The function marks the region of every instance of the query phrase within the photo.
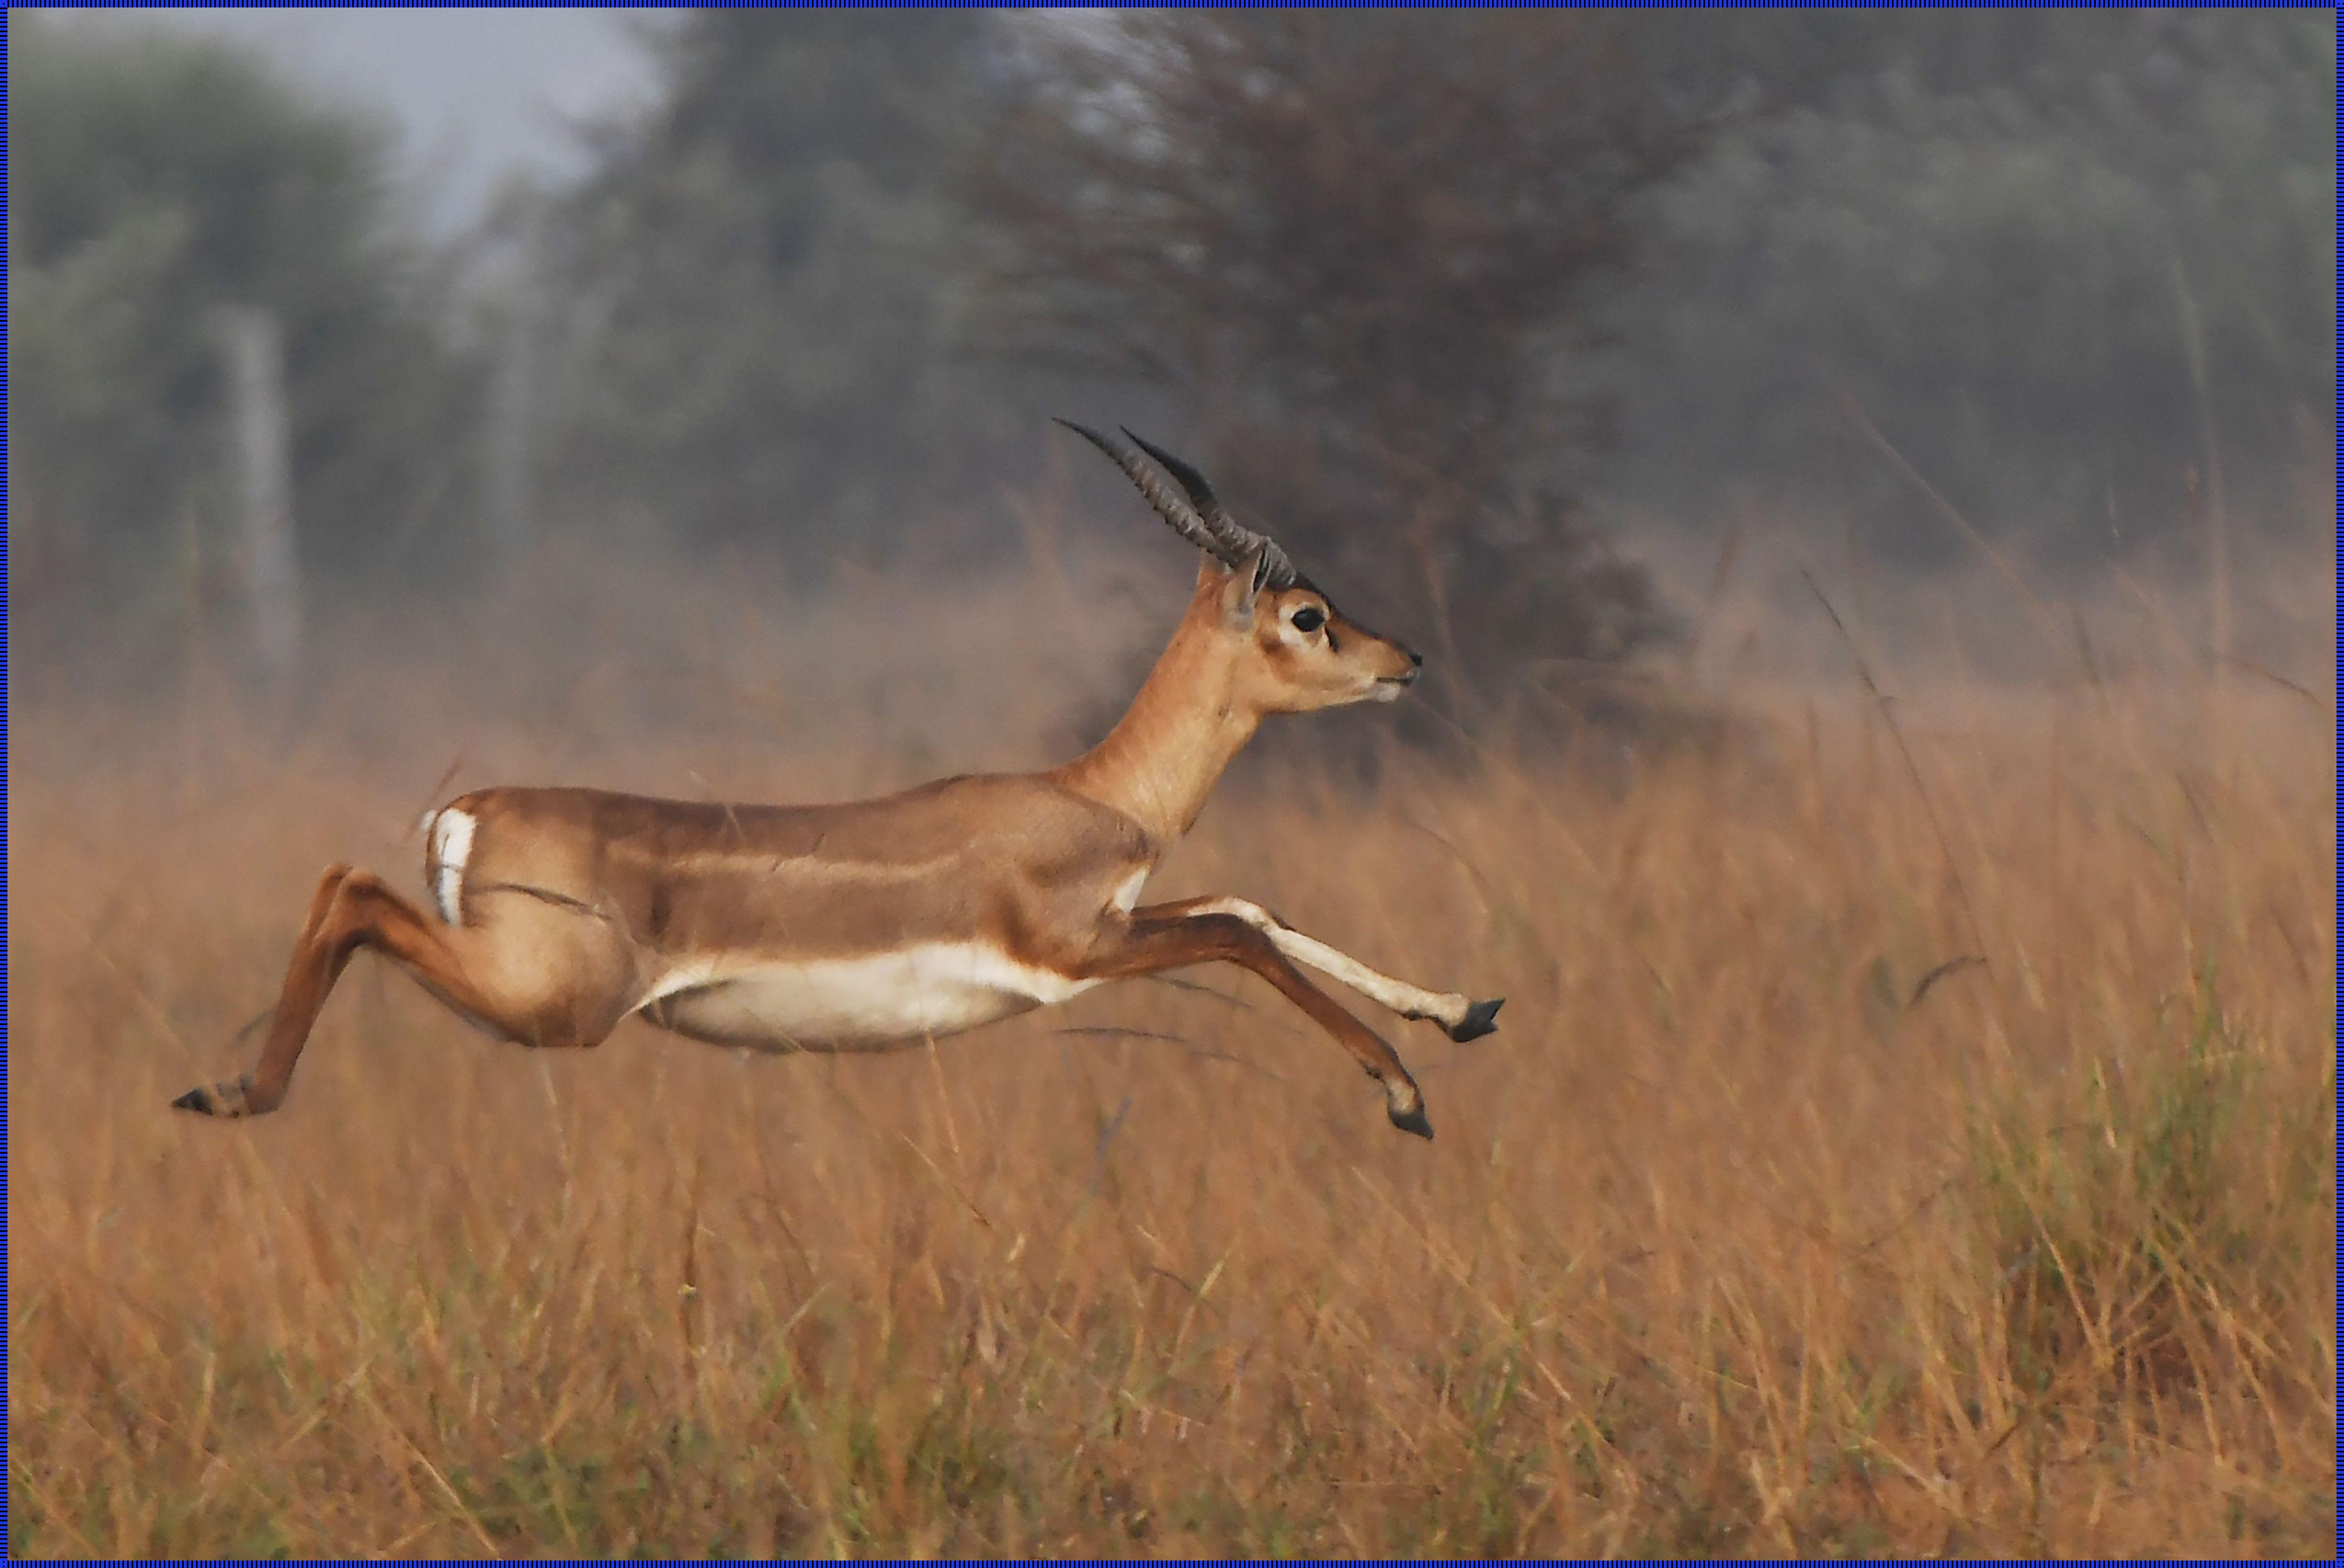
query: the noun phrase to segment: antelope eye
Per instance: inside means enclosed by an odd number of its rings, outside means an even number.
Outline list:
[[[1291,617],[1291,623],[1298,632],[1308,634],[1318,631],[1324,623],[1326,619],[1325,612],[1315,605],[1305,605],[1295,611]]]

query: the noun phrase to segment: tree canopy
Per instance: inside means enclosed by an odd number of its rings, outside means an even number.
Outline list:
[[[545,526],[682,552],[768,547],[812,565],[936,538],[1005,541],[991,481],[1032,473],[1056,411],[1103,422],[1138,417],[1365,611],[1405,596],[1469,664],[1562,664],[1631,652],[1664,625],[1626,528],[1654,516],[1708,530],[1755,505],[1837,533],[1853,511],[1873,548],[1920,567],[1944,551],[1945,532],[1861,431],[1874,430],[1986,530],[2076,568],[2198,526],[2218,451],[2237,508],[2272,516],[2289,479],[2332,462],[2335,434],[2335,20],[2331,12],[1532,13],[703,11],[645,26],[662,69],[655,101],[590,131],[588,173],[523,207],[543,346],[528,389]],[[365,578],[472,536],[493,506],[478,453],[490,342],[467,342],[464,269],[417,240],[389,180],[386,133],[218,46],[10,15],[12,546],[61,539],[127,572],[168,561],[178,522],[212,506],[222,445],[217,310],[266,305],[284,322],[304,560]]]
[[[217,313],[222,307],[262,306],[278,317],[285,344],[296,501],[304,558],[327,569],[374,569],[454,500],[451,451],[462,379],[436,327],[423,255],[408,238],[387,177],[387,132],[350,112],[312,103],[229,47],[163,34],[74,28],[10,13],[8,268],[12,542],[29,527],[104,559],[106,571],[176,554],[182,517],[215,502],[226,437]]]
[[[1631,422],[1611,488],[1698,517],[1740,495],[1789,509],[1826,497],[1870,518],[1874,547],[1917,565],[1955,545],[1889,468],[1862,446],[1847,411],[1855,409],[1986,527],[2080,566],[2190,521],[2208,411],[2246,497],[2273,502],[2290,468],[2319,465],[2334,447],[2335,278],[2335,16],[2329,11],[2198,13],[1934,13],[1799,18],[1835,48],[1778,113],[1750,116],[1655,196],[1642,264],[1607,306],[1618,349],[1609,361]]]
[[[985,58],[992,25],[975,13],[697,12],[658,38],[665,92],[650,115],[601,131],[596,172],[551,214],[551,286],[568,309],[556,461],[571,487],[681,542],[766,539],[813,560],[872,535],[901,533],[908,517],[946,503],[990,435],[956,350],[971,215],[959,188],[970,140],[994,111]]]

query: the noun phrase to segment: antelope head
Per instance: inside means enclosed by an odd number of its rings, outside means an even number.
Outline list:
[[[1197,587],[1183,628],[1217,639],[1234,658],[1238,696],[1258,713],[1299,713],[1363,702],[1392,700],[1415,680],[1423,661],[1416,652],[1347,617],[1299,571],[1278,542],[1236,521],[1197,468],[1125,430],[1130,444],[1060,419],[1106,454],[1132,481],[1163,521],[1203,552]],[[1152,457],[1180,487],[1177,493],[1138,454]]]

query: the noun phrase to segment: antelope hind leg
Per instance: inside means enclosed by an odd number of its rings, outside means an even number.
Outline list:
[[[397,963],[442,1002],[505,1038],[536,1046],[591,1046],[606,1037],[624,1006],[600,996],[564,996],[565,986],[495,983],[495,940],[481,931],[436,925],[372,874],[337,865],[324,873],[293,953],[258,1063],[250,1074],[191,1090],[172,1101],[173,1107],[210,1117],[235,1118],[265,1114],[280,1106],[312,1027],[334,984],[359,948],[372,948]]]

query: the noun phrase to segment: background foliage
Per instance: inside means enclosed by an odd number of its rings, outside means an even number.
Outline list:
[[[360,584],[470,551],[487,506],[477,434],[502,334],[480,332],[479,254],[515,248],[540,343],[530,410],[539,528],[652,551],[773,553],[811,585],[844,561],[997,554],[1017,533],[1001,493],[1056,460],[1045,413],[1130,420],[1207,464],[1243,512],[1277,530],[1370,619],[1392,605],[1476,677],[1618,658],[1671,625],[1637,558],[1656,537],[1715,541],[1754,515],[1920,568],[1962,548],[1883,442],[1992,538],[2070,572],[2154,548],[2198,550],[2216,501],[2267,530],[2305,526],[2304,477],[2326,471],[2334,446],[2334,18],[2305,12],[1488,16],[694,13],[652,31],[664,87],[640,115],[591,129],[591,167],[574,187],[518,195],[491,234],[429,254],[390,187],[379,130],[211,46],[11,18],[11,544],[21,566],[79,560],[41,602],[65,608],[170,581],[222,466],[213,306],[265,303],[288,320],[304,561]],[[1083,469],[1086,495],[1129,511],[1109,474]]]
[[[984,71],[996,26],[976,13],[812,12],[788,17],[722,10],[694,15],[658,41],[667,95],[642,122],[604,127],[596,172],[549,214],[550,282],[571,312],[554,451],[564,480],[677,543],[766,538],[800,555],[825,556],[955,501],[954,477],[998,458],[999,444],[1033,440],[988,416],[981,381],[966,374],[955,353],[970,304],[963,260],[973,215],[959,188],[969,137],[996,115],[1001,88]]]
[[[11,13],[9,25],[8,319],[10,558],[38,584],[47,562],[82,591],[110,595],[178,575],[189,515],[216,513],[226,430],[217,310],[223,306],[266,305],[282,322],[302,556],[327,574],[383,574],[438,521],[453,526],[469,510],[466,468],[454,440],[470,393],[470,369],[441,325],[443,278],[406,228],[389,180],[386,132],[344,109],[311,103],[256,64],[220,46],[156,35],[88,35]]]
[[[1854,453],[1840,400],[1853,401],[1985,527],[2078,567],[2199,521],[2189,473],[2207,466],[2206,417],[2248,503],[2273,512],[2292,466],[2324,464],[2333,444],[2335,338],[2334,17],[2310,11],[2223,15],[2178,13],[1914,14],[1867,19],[1862,45],[1778,114],[1750,117],[1656,197],[1643,268],[1614,303],[1620,386],[1632,420],[1617,487],[1697,516],[1735,486],[1791,506],[1831,496],[1871,519],[1874,547],[1914,563],[1960,547],[1869,454]],[[2191,314],[2203,352],[2203,412],[2190,360]]]

